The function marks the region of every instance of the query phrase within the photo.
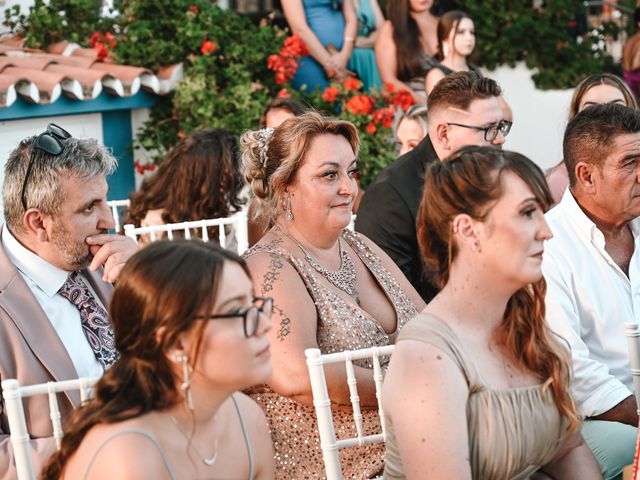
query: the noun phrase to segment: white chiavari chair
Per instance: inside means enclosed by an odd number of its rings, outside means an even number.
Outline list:
[[[384,414],[381,404],[381,393],[383,374],[380,358],[391,355],[395,345],[376,347],[351,351],[346,351],[323,355],[318,348],[305,349],[305,355],[311,381],[313,400],[317,418],[320,441],[327,478],[327,480],[342,480],[343,476],[339,456],[339,449],[376,443],[385,442]],[[324,372],[324,365],[333,363],[344,363],[347,376],[347,383],[349,388],[355,426],[356,437],[337,440],[332,416],[331,405]],[[380,433],[369,435],[364,434],[363,419],[358,392],[353,361],[372,358],[373,367],[372,374],[374,381],[381,427]]]
[[[120,232],[121,223],[120,220],[120,209],[124,208],[128,208],[130,206],[130,202],[129,198],[124,200],[113,200],[107,201],[107,205],[111,208],[113,217],[115,224],[115,232],[118,233]]]
[[[15,379],[9,379],[2,381],[2,397],[8,420],[10,432],[10,440],[13,448],[18,480],[35,480],[36,476],[33,467],[29,443],[30,437],[27,428],[22,399],[36,395],[48,395],[49,405],[49,414],[52,425],[53,436],[59,450],[63,435],[61,415],[57,395],[58,393],[74,390],[79,390],[81,403],[87,399],[91,389],[99,379],[96,378],[81,378],[77,379],[23,386]]]
[[[638,324],[634,323],[625,323],[625,333],[627,340],[628,348],[629,352],[630,366],[636,400],[639,407],[639,414],[640,412],[640,329]]]
[[[229,217],[214,219],[209,219],[143,227],[136,227],[131,224],[124,225],[124,234],[137,242],[140,235],[148,235],[151,241],[156,241],[160,233],[164,233],[169,240],[173,240],[175,231],[182,231],[185,239],[191,239],[192,235],[191,231],[195,229],[200,231],[200,238],[204,241],[209,241],[208,227],[218,227],[218,242],[221,247],[227,248],[228,244],[228,235],[224,227],[231,226],[235,235],[237,253],[241,254],[248,249],[248,237],[247,214],[241,211]]]

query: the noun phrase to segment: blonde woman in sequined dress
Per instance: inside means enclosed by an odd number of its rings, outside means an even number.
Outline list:
[[[285,122],[272,133],[267,130],[246,133],[242,138],[245,175],[258,199],[262,214],[269,218],[272,228],[246,255],[257,295],[268,295],[274,299],[273,328],[270,334],[274,375],[262,391],[252,396],[264,409],[270,423],[276,454],[277,479],[325,478],[310,385],[304,354],[306,348],[319,348],[324,353],[392,344],[400,328],[424,307],[424,303],[390,258],[364,236],[347,230],[357,189],[355,178],[359,141],[353,124],[328,118],[312,112]],[[349,395],[343,368],[326,368],[329,393],[335,408],[334,418],[338,437],[354,434]],[[383,467],[383,446],[376,445],[350,449],[340,453],[346,478],[367,478],[379,473]],[[374,386],[369,363],[358,364],[356,372],[367,431],[379,431]]]

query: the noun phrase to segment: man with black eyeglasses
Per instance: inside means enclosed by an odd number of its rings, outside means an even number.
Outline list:
[[[106,311],[114,282],[127,259],[138,249],[128,237],[107,233],[115,225],[106,198],[108,189],[106,178],[118,166],[115,158],[95,140],[76,139],[54,123],[39,135],[25,139],[10,154],[5,167],[3,193],[5,223],[0,230],[0,380],[16,378],[24,385],[83,377],[98,377],[117,360],[113,330]],[[39,471],[40,465],[55,449],[45,397],[36,396],[23,401],[30,437],[35,471]],[[16,476],[6,414],[0,404],[0,478],[12,478]],[[78,392],[58,395],[63,420],[79,402]]]
[[[369,237],[393,259],[425,301],[429,302],[438,291],[425,275],[416,235],[415,219],[422,196],[425,170],[431,162],[442,160],[464,146],[475,146],[491,145],[500,148],[511,128],[511,122],[505,121],[500,101],[501,89],[494,80],[481,77],[472,72],[459,72],[444,77],[433,89],[427,100],[428,116],[428,134],[415,149],[402,156],[382,171],[377,178],[366,190],[357,213],[355,229]]]

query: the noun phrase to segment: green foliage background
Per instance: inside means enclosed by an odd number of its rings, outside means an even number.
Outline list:
[[[120,14],[114,18],[100,16],[101,0],[37,0],[25,13],[16,6],[5,12],[5,25],[25,36],[27,47],[45,48],[50,44],[64,39],[86,45],[91,34],[97,32],[113,32],[119,42],[111,53],[117,62],[152,68],[183,62],[184,77],[175,90],[154,109],[137,142],[148,150],[156,150],[158,161],[180,136],[201,127],[224,127],[239,135],[246,129],[256,127],[263,108],[280,90],[266,64],[267,56],[278,52],[287,34],[266,20],[257,25],[231,11],[223,11],[208,0],[115,0],[114,7]],[[466,11],[474,20],[477,34],[476,61],[489,69],[522,61],[533,70],[532,78],[539,89],[570,89],[588,74],[606,71],[619,72],[619,67],[601,47],[604,33],[617,37],[620,28],[612,22],[592,30],[576,39],[570,35],[569,26],[585,8],[581,0],[547,0],[543,9],[532,9],[532,0],[435,0],[434,12],[456,9]],[[394,157],[394,147],[389,136],[372,136],[361,130],[362,144],[361,160],[365,183]],[[320,109],[325,108],[317,92],[293,94],[300,99]],[[200,52],[203,40],[213,41],[218,50],[206,55]],[[633,8],[635,0],[620,0],[620,4]],[[379,0],[384,10],[386,1],[409,1],[405,0]],[[348,112],[338,112],[341,117],[348,119]]]

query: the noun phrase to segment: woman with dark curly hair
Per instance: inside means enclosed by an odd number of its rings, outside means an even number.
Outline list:
[[[130,196],[131,205],[124,213],[125,223],[132,223],[137,227],[215,218],[227,217],[240,210],[242,203],[240,192],[244,184],[239,168],[239,152],[236,138],[226,129],[215,128],[200,130],[179,141],[168,154],[156,173],[142,183],[141,188]],[[209,238],[217,238],[217,232],[212,231]]]

